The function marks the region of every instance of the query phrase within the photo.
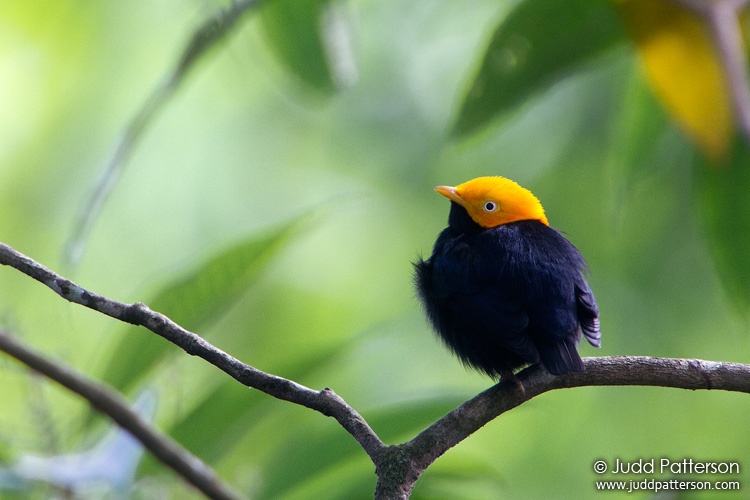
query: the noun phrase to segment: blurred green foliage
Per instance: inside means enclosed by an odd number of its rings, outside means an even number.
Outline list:
[[[260,15],[268,42],[276,50],[280,60],[286,62],[289,69],[307,85],[325,93],[334,91],[336,87],[334,68],[329,62],[326,33],[329,27],[325,25],[327,12],[334,8],[332,2],[327,0],[303,0],[296,2],[269,2],[264,5]]]
[[[121,301],[142,301],[168,314],[244,362],[315,388],[331,387],[360,412],[389,444],[403,441],[493,382],[464,368],[435,340],[414,298],[410,261],[428,252],[447,218],[448,206],[431,188],[489,174],[506,175],[534,191],[544,204],[552,225],[564,231],[587,257],[602,314],[603,350],[582,347],[583,356],[630,354],[750,362],[746,317],[748,280],[748,245],[747,152],[741,145],[721,169],[710,165],[665,114],[641,75],[637,53],[612,12],[600,45],[570,44],[554,65],[545,51],[510,68],[521,73],[513,98],[469,104],[488,52],[510,21],[533,28],[534,1],[286,2],[279,0],[242,19],[242,25],[199,65],[144,136],[98,220],[81,263],[75,270],[63,267],[62,248],[109,148],[152,88],[174,63],[192,30],[221,6],[208,2],[107,2],[10,0],[0,6],[0,239],[96,292]],[[19,273],[4,268],[0,280],[1,322],[26,340],[96,378],[105,378],[134,398],[144,386],[158,393],[157,423],[251,498],[368,498],[376,481],[370,460],[336,423],[312,412],[247,389],[148,332],[127,327],[63,301]],[[750,437],[744,430],[750,406],[747,395],[648,388],[591,388],[546,393],[497,419],[439,459],[416,485],[414,499],[595,498],[593,462],[658,458],[740,461],[745,483],[750,462]],[[0,357],[0,460],[7,469],[23,455],[82,451],[103,434],[104,424],[89,425],[88,410],[78,399],[51,385],[32,392],[37,380],[13,362]],[[131,497],[196,495],[148,457],[142,464]],[[576,8],[606,11],[608,3],[577,1]],[[44,485],[10,494],[45,496]],[[561,49],[537,33],[539,49]],[[335,8],[336,38],[325,38],[331,28],[330,8]],[[458,122],[465,130],[460,139],[453,136]],[[510,41],[530,43],[517,33]]]
[[[555,0],[534,0],[520,3],[498,27],[485,51],[478,73],[473,77],[470,88],[467,92],[456,120],[455,129],[458,134],[470,133],[510,108],[526,100],[531,93],[553,82],[562,74],[568,73],[624,39],[622,24],[612,6],[605,2],[593,2],[589,0],[572,0],[563,3]]]

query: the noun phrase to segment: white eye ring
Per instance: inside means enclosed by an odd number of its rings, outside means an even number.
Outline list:
[[[498,205],[496,202],[492,201],[485,201],[483,205],[483,209],[487,212],[490,213],[495,211],[498,209]]]

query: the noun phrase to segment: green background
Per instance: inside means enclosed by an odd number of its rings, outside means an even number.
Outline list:
[[[504,175],[531,189],[542,200],[551,224],[564,232],[589,260],[591,285],[601,308],[602,350],[581,346],[581,355],[642,355],[750,362],[743,261],[735,255],[750,239],[744,225],[749,170],[740,148],[723,171],[708,166],[651,95],[638,66],[637,54],[609,3],[576,1],[598,21],[612,23],[598,43],[572,43],[552,59],[530,49],[556,51],[556,43],[536,43],[546,36],[570,37],[576,29],[549,30],[556,17],[550,2],[498,2],[384,1],[272,3],[261,12],[252,12],[189,73],[181,88],[149,126],[98,218],[79,265],[66,264],[62,251],[102,165],[129,119],[178,58],[192,31],[221,6],[208,1],[116,2],[13,0],[0,4],[0,240],[96,292],[124,302],[144,301],[250,365],[316,388],[331,387],[366,418],[388,444],[402,442],[493,382],[463,368],[434,338],[414,296],[411,261],[428,253],[447,219],[448,203],[431,190],[437,184],[457,184],[479,175]],[[109,381],[132,399],[147,386],[157,394],[156,424],[217,469],[226,480],[252,498],[368,498],[376,485],[373,464],[332,419],[241,387],[217,370],[151,334],[68,303],[15,270],[0,270],[0,322],[25,340],[91,376]],[[745,394],[634,387],[593,387],[549,392],[500,417],[440,458],[417,483],[413,499],[598,498],[593,481],[615,477],[594,475],[593,462],[661,458],[741,462],[741,475],[719,478],[747,482],[750,464],[749,399]],[[3,357],[0,361],[0,463],[10,471],[22,456],[79,453],[92,447],[107,429],[104,420],[91,418],[86,404]],[[135,499],[157,494],[198,496],[155,461],[145,457],[128,492]],[[318,24],[333,15],[349,33],[337,62],[354,66],[331,72]],[[513,92],[491,113],[473,88],[483,78]],[[37,483],[6,495],[44,498],[50,490]],[[478,69],[494,48],[499,74]]]

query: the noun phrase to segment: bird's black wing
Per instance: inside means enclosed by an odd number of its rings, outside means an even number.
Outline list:
[[[592,292],[581,275],[585,264],[583,258],[575,247],[556,230],[536,221],[523,221],[504,227],[505,252],[508,256],[510,279],[518,283],[524,306],[529,317],[529,324],[526,332],[539,352],[542,363],[551,374],[560,374],[583,371],[584,367],[576,347],[582,331],[593,337],[598,329],[593,319],[599,314],[594,312],[595,306]]]
[[[581,276],[575,287],[577,311],[582,334],[590,344],[598,348],[601,347],[601,338],[599,316],[599,310],[594,296],[588,284],[582,275]]]

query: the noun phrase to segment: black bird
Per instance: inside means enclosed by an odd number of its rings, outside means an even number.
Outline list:
[[[599,311],[593,294],[584,276],[587,266],[580,252],[556,229],[549,227],[542,205],[530,191],[503,177],[479,177],[456,187],[438,186],[435,191],[451,200],[448,227],[441,232],[435,243],[432,256],[415,262],[415,283],[426,313],[437,334],[462,362],[494,378],[507,377],[514,379],[513,370],[539,362],[553,375],[585,371],[576,347],[582,335],[595,347],[600,347]]]

